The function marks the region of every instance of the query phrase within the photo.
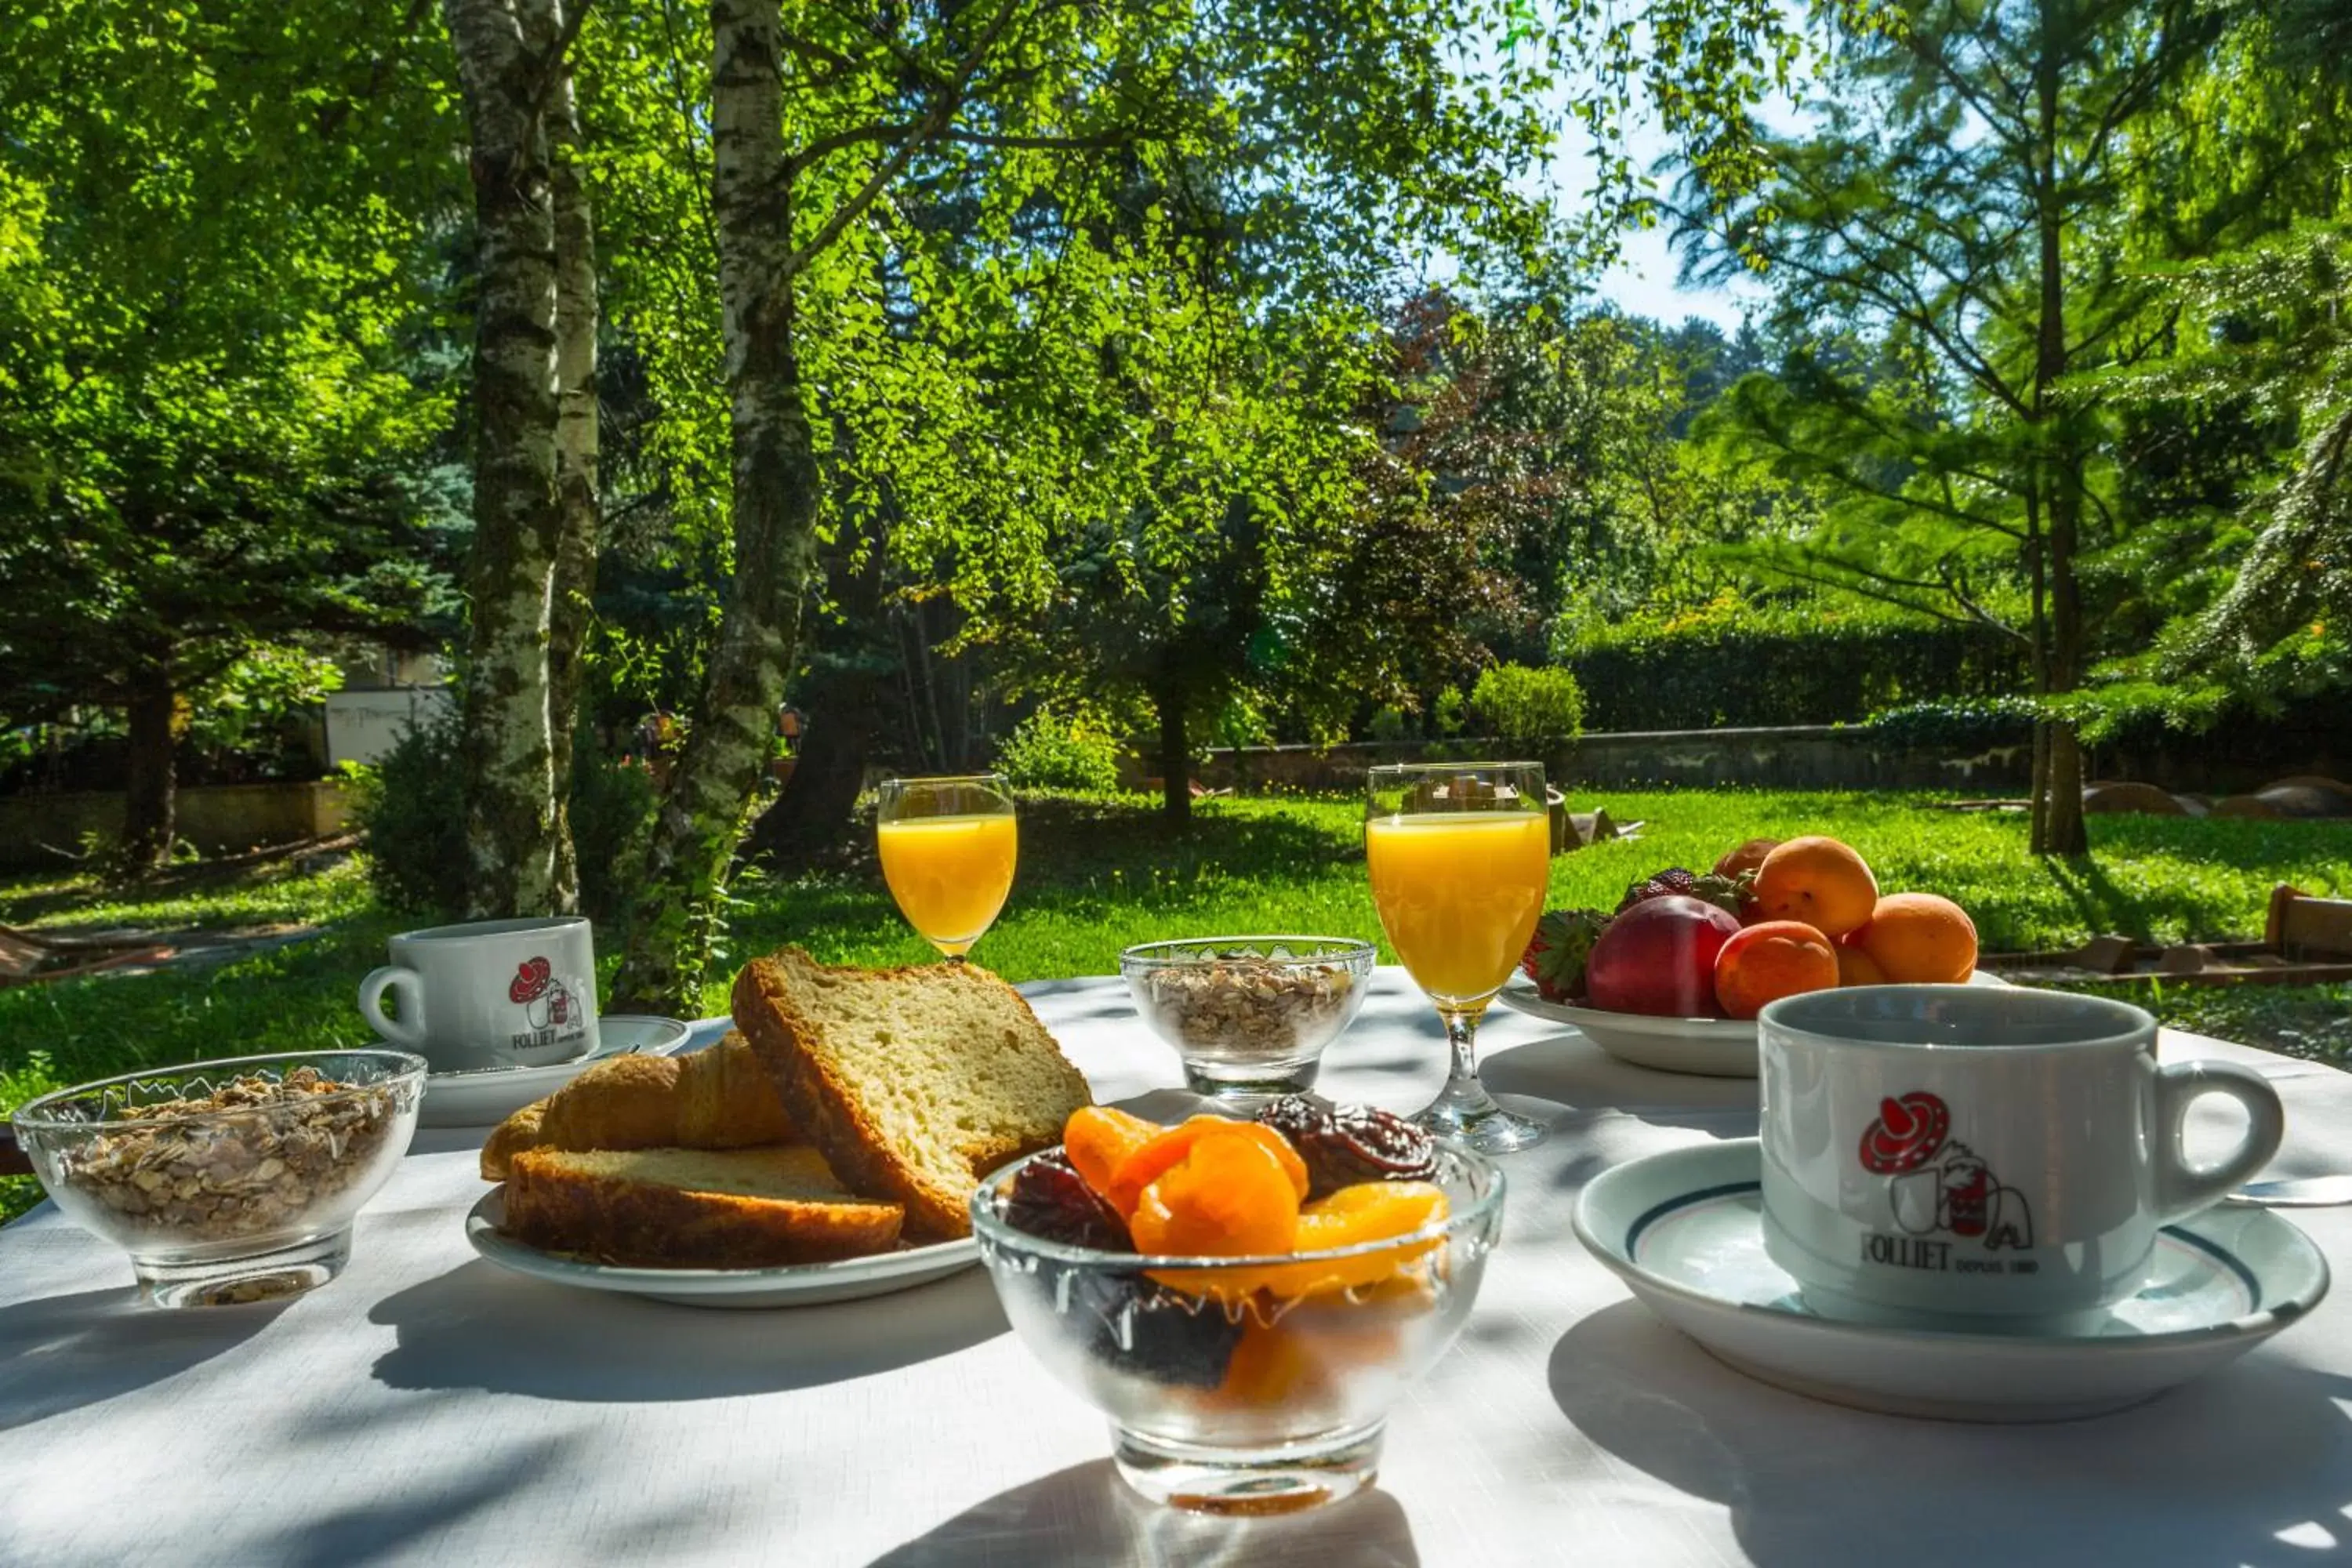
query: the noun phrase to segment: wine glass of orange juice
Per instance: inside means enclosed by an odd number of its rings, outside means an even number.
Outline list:
[[[1501,1107],[1479,1080],[1475,1034],[1486,1009],[1524,954],[1542,909],[1549,884],[1550,841],[1542,769],[1533,763],[1383,765],[1369,773],[1366,844],[1370,882],[1381,921],[1400,960],[1439,1011],[1452,1051],[1450,1079],[1437,1099],[1412,1119],[1433,1133],[1489,1154],[1524,1148],[1542,1140],[1549,1129]]]
[[[877,832],[879,856],[886,880],[904,917],[951,963],[963,963],[970,948],[996,919],[1009,893],[1017,858],[1017,831],[1013,797],[1004,775],[992,774],[885,780],[880,788]]]

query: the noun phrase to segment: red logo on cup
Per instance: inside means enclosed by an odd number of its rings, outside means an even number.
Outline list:
[[[1859,1157],[1865,1170],[1881,1174],[1897,1174],[1925,1166],[1942,1145],[1949,1130],[1950,1117],[1945,1103],[1935,1094],[1920,1091],[1882,1100],[1880,1118],[1862,1136]]]
[[[520,964],[509,992],[510,1001],[520,1005],[534,1001],[546,992],[551,983],[551,965],[546,957],[539,956]]]

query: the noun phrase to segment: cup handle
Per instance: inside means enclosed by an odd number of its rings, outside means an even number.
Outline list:
[[[2157,1071],[2156,1100],[2158,1142],[2157,1150],[2155,1195],[2159,1223],[2169,1223],[2203,1210],[2259,1173],[2277,1152],[2285,1131],[2283,1105],[2274,1088],[2256,1072],[2239,1065],[2211,1059],[2164,1065]],[[2194,1170],[2186,1163],[2183,1143],[2187,1115],[2195,1101],[2212,1093],[2233,1099],[2246,1110],[2250,1122],[2242,1146],[2211,1169]]]
[[[425,1044],[424,1003],[421,976],[414,970],[397,966],[383,966],[372,971],[359,986],[358,1005],[364,1018],[381,1036],[397,1045],[416,1048]],[[400,1017],[386,1016],[381,1002],[387,991],[396,994],[400,1007]]]

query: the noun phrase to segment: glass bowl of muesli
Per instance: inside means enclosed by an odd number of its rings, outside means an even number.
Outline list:
[[[1176,1050],[1191,1089],[1244,1115],[1270,1100],[1311,1089],[1324,1050],[1346,1030],[1362,1006],[1375,959],[1372,943],[1353,939],[1301,935],[1260,935],[1179,939],[1131,946],[1121,953],[1120,968],[1139,1013],[1157,1036]]]
[[[427,1063],[408,1052],[373,1048],[306,1051],[224,1059],[129,1074],[52,1093],[25,1104],[13,1116],[16,1139],[50,1198],[67,1217],[129,1252],[142,1300],[173,1308],[269,1300],[299,1293],[336,1277],[348,1259],[353,1216],[390,1175],[410,1143],[423,1096]]]

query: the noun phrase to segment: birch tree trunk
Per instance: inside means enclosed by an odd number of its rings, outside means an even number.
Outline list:
[[[548,912],[558,909],[554,750],[548,659],[554,562],[563,520],[557,492],[556,258],[550,149],[540,92],[540,71],[558,28],[553,0],[445,0],[445,15],[458,63],[467,117],[477,226],[478,290],[474,357],[474,542],[467,567],[471,635],[463,700],[462,764],[466,806],[467,913],[480,916]]]
[[[772,750],[774,722],[798,632],[802,587],[813,569],[818,476],[796,355],[792,185],[783,155],[779,0],[713,0],[712,146],[726,371],[731,404],[733,581],[685,750],[672,773],[649,846],[614,1005],[672,1011],[695,1005],[717,931],[727,874]]]
[[[581,136],[572,70],[567,61],[549,97],[547,132],[555,148],[551,169],[552,225],[556,276],[556,488],[561,523],[552,563],[548,668],[554,854],[552,908],[567,911],[577,908],[579,883],[576,853],[568,815],[573,768],[572,753],[584,668],[584,642],[592,614],[600,542],[597,351],[599,307],[592,208],[577,162]]]

